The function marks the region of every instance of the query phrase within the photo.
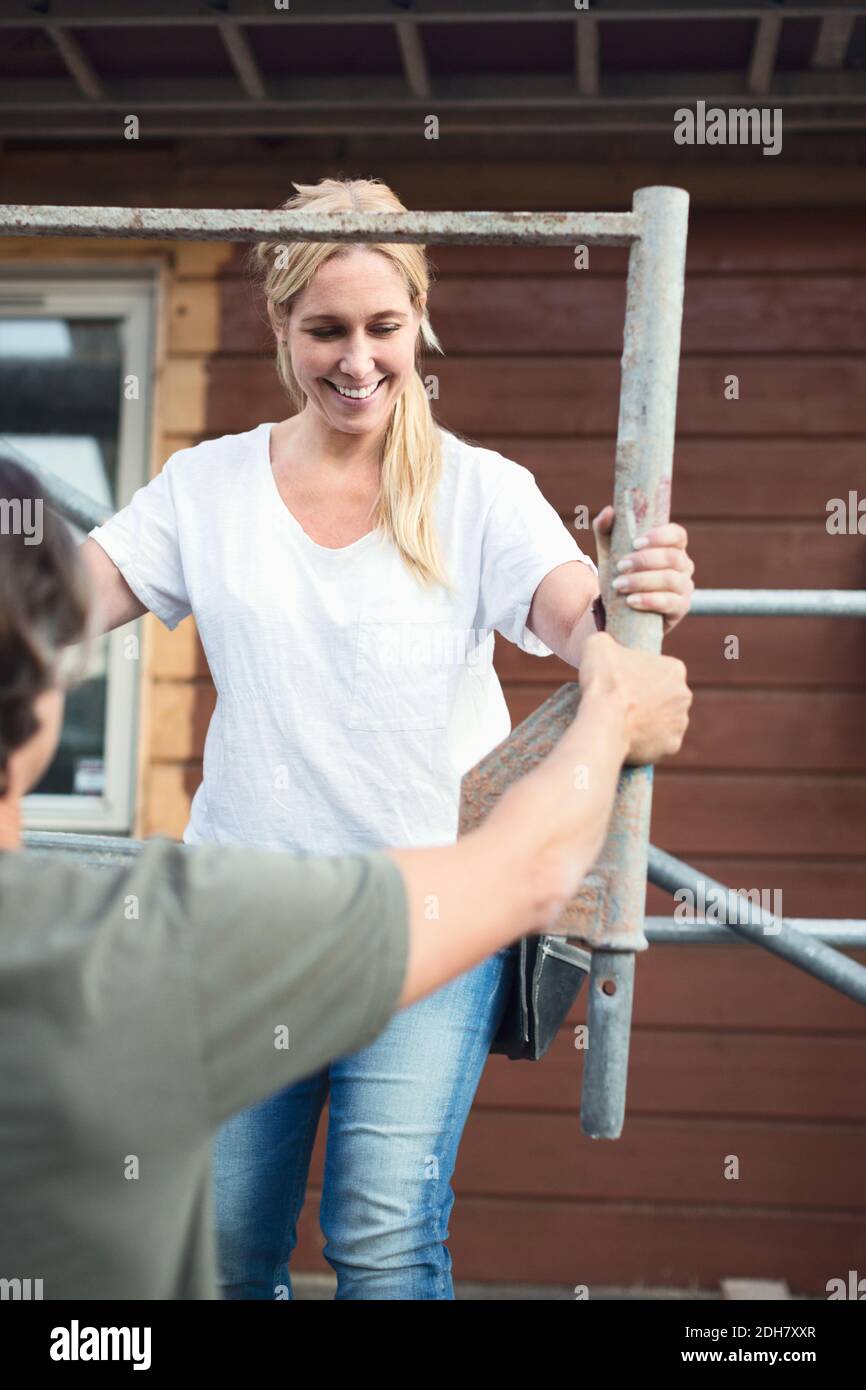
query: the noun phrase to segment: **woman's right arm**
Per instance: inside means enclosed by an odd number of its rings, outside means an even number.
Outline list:
[[[89,537],[80,546],[80,554],[89,574],[94,597],[95,612],[95,632],[99,634],[108,632],[133,620],[148,611],[145,604],[135,595],[118,568],[97,541]]]

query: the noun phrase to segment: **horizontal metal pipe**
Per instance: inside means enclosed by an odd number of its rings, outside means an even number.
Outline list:
[[[114,511],[113,507],[98,503],[82,491],[15,451],[10,450],[0,440],[0,454],[8,453],[38,479],[43,498],[56,512],[85,532],[107,521]]]
[[[644,926],[645,935],[651,944],[678,944],[701,945],[725,944],[748,945],[728,927],[704,922],[681,922],[672,917],[646,916]],[[828,944],[848,949],[866,948],[866,920],[858,919],[796,918],[786,917],[784,921],[799,932]]]
[[[22,836],[25,851],[41,854],[49,854],[75,860],[86,866],[104,868],[118,867],[132,862],[148,842],[125,837],[67,832],[27,831]]]
[[[797,930],[787,921],[737,895],[735,891],[697,871],[682,861],[650,844],[648,864],[648,880],[672,893],[687,889],[700,902],[713,894],[735,907],[736,912],[719,913],[719,922],[712,925],[721,925],[806,971],[860,1003],[866,1004],[866,966],[850,959],[824,942]]]
[[[57,832],[31,831],[24,834],[25,849],[29,852],[64,856],[90,866],[111,868],[130,863],[149,842],[123,837]],[[710,944],[740,943],[740,938],[732,934],[730,927],[694,922],[680,922],[671,917],[647,916],[644,920],[646,937],[651,943]],[[800,932],[825,942],[849,948],[866,947],[866,920],[858,919],[808,918],[785,918],[786,922]]]
[[[0,205],[0,236],[73,236],[171,240],[355,242],[463,244],[595,245],[628,246],[641,236],[641,221],[634,213],[461,211],[451,212],[412,211],[390,214],[342,212],[324,214],[302,209],[297,211],[249,209],[199,209],[34,205]]]
[[[866,618],[866,590],[831,590],[811,589],[793,590],[697,589],[691,598],[690,615],[705,616],[715,615],[734,616],[808,616]]]

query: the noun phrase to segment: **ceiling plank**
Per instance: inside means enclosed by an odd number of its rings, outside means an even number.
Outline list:
[[[349,131],[346,114],[329,108],[297,110],[239,104],[233,108],[178,109],[165,102],[146,112],[145,139],[177,137],[189,140],[249,136],[297,138],[322,135],[345,138],[363,135],[418,138],[419,122],[417,108],[376,108],[374,103],[353,107]],[[571,113],[501,105],[494,113],[465,106],[442,115],[442,130],[444,135],[574,135],[592,138],[602,132],[660,132],[670,137],[673,127],[673,109],[606,103],[592,109],[583,107]],[[116,138],[121,118],[118,110],[97,109],[80,102],[77,107],[35,111],[9,111],[4,117],[0,139],[23,138],[71,139]],[[861,132],[866,130],[866,107],[842,109],[830,105],[802,111],[795,106],[784,114],[784,132]],[[722,147],[720,157],[733,158],[734,150]]]
[[[220,11],[197,0],[122,0],[64,0],[63,23],[69,27],[168,25],[213,25],[220,22]],[[286,0],[263,6],[261,0],[231,0],[232,18],[243,25],[291,23],[293,19],[320,24],[394,24],[394,0]],[[463,0],[414,0],[413,16],[420,24],[493,23],[510,21],[563,23],[569,16],[561,0],[474,0],[470,9]],[[604,0],[603,17],[605,24],[641,20],[759,19],[767,15],[767,0]],[[866,4],[843,0],[785,0],[786,17],[848,17],[866,14]],[[34,27],[34,8],[19,0],[0,0],[0,26]]]
[[[710,106],[749,106],[749,98],[742,71],[691,71],[607,73],[603,95],[585,96],[575,90],[573,77],[543,73],[440,76],[431,83],[431,96],[442,109],[546,108],[578,111],[584,108],[692,103],[701,98]],[[330,108],[345,125],[353,110],[374,107],[412,112],[415,118],[422,109],[421,100],[407,95],[404,77],[329,76],[269,80],[267,97],[255,104],[266,112]],[[239,94],[233,78],[164,78],[156,85],[149,77],[112,81],[110,98],[104,97],[97,106],[111,112],[135,102],[135,110],[175,109],[194,113],[249,108],[249,100]],[[830,72],[808,71],[777,71],[769,96],[777,106],[790,107],[830,104],[841,109],[866,104],[866,73],[852,70]],[[0,87],[0,130],[5,114],[17,110],[56,112],[79,109],[81,98],[72,98],[66,79],[6,80]]]

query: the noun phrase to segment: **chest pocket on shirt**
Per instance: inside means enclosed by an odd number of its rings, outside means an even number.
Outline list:
[[[448,719],[449,672],[456,658],[452,650],[455,634],[441,608],[390,608],[379,606],[360,615],[353,684],[347,727],[375,732],[424,731],[445,727]]]

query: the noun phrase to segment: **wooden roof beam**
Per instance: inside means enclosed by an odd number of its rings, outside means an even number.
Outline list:
[[[783,16],[776,14],[763,16],[757,23],[749,64],[747,82],[748,92],[765,96],[770,90],[776,63]]]
[[[331,107],[256,106],[250,103],[205,107],[197,110],[165,103],[148,109],[148,135],[153,138],[178,137],[186,140],[247,137],[362,136],[418,136],[418,106],[351,109],[351,113]],[[504,104],[493,112],[466,105],[448,107],[448,129],[454,134],[588,135],[603,131],[672,133],[673,111],[641,104],[608,103],[542,110]],[[82,138],[116,138],[117,118],[115,109],[82,102],[39,109],[8,109],[3,112],[0,139],[33,138],[69,139]],[[866,107],[843,107],[828,105],[785,108],[785,132],[866,131]]]
[[[102,84],[80,44],[64,25],[53,23],[45,23],[42,27],[52,40],[82,95],[90,101],[98,101],[105,99],[105,92]]]
[[[600,69],[598,24],[596,18],[587,12],[581,12],[575,19],[575,55],[577,88],[581,96],[596,96],[600,90]]]
[[[396,21],[396,28],[407,84],[413,97],[421,99],[429,98],[431,94],[431,83],[426,59],[418,29],[417,21],[413,18],[401,18]]]
[[[63,23],[69,27],[165,26],[214,25],[230,6],[233,19],[244,25],[272,25],[295,20],[319,24],[394,24],[396,7],[392,0],[290,0],[290,8],[281,11],[261,0],[229,0],[221,7],[213,0],[94,0],[63,0]],[[768,0],[603,0],[604,22],[759,19],[767,14]],[[561,23],[574,9],[560,0],[535,0],[531,7],[523,0],[474,0],[470,7],[462,0],[436,0],[436,8],[416,15],[423,24],[524,22]],[[783,13],[790,18],[846,17],[865,13],[860,0],[786,0]],[[0,24],[32,28],[41,0],[0,0]]]
[[[264,80],[246,34],[237,22],[233,19],[226,18],[219,21],[219,28],[226,50],[245,93],[251,101],[267,101],[268,94]]]
[[[856,15],[836,15],[826,15],[822,18],[811,58],[811,65],[815,68],[827,70],[842,69],[848,45],[853,31]]]

